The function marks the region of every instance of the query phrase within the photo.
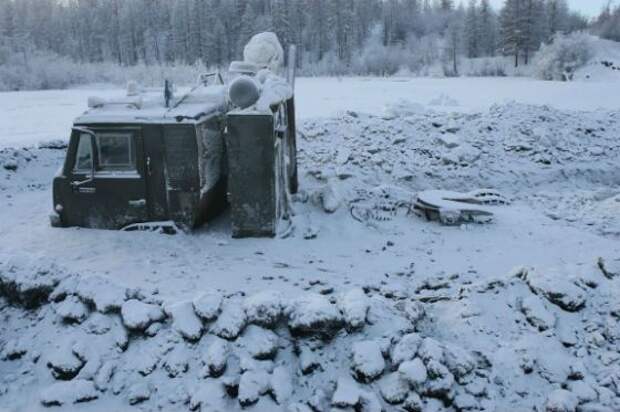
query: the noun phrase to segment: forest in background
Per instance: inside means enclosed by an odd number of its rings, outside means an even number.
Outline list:
[[[490,58],[509,56],[512,67],[529,64],[533,53],[559,33],[587,30],[606,38],[620,41],[620,6],[609,5],[597,19],[591,21],[569,9],[565,0],[506,0],[501,10],[494,10],[487,0],[468,0],[461,2],[448,0],[0,0],[0,89],[45,88],[67,86],[59,83],[81,83],[89,81],[114,81],[125,72],[160,78],[173,70],[182,80],[205,68],[226,68],[230,61],[242,58],[243,47],[253,34],[263,31],[275,31],[285,46],[295,43],[299,49],[297,66],[303,75],[391,75],[399,72],[416,75],[452,76],[461,75],[506,75],[506,64]],[[474,72],[468,72],[461,64],[463,59],[483,59]],[[65,72],[73,73],[73,77],[63,76]]]

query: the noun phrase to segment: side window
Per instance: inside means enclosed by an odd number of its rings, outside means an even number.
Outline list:
[[[79,172],[90,173],[92,169],[93,161],[93,155],[91,141],[91,136],[83,132],[79,137],[78,145],[76,155],[75,163],[73,168],[75,172]]]
[[[135,159],[132,141],[132,133],[98,133],[96,137],[98,150],[98,170],[135,170]]]

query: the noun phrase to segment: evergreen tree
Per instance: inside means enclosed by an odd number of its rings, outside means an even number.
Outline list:
[[[479,48],[481,56],[491,56],[495,55],[497,47],[497,17],[490,5],[489,0],[481,0],[479,12]]]
[[[480,40],[479,13],[476,0],[470,0],[469,3],[466,15],[464,33],[465,36],[466,50],[467,57],[472,58],[478,57],[480,54],[480,46],[479,42]]]

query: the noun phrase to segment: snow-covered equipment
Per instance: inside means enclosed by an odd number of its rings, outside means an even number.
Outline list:
[[[420,214],[430,220],[440,221],[444,225],[456,225],[469,222],[482,223],[488,222],[492,220],[494,212],[491,206],[498,205],[506,205],[511,202],[497,191],[486,189],[482,189],[464,193],[440,190],[430,190],[419,193],[414,203],[414,209]]]
[[[243,50],[244,62],[252,63],[259,68],[267,68],[275,72],[277,72],[284,62],[284,51],[275,33],[271,32],[265,32],[257,34],[252,37]]]
[[[278,224],[283,220],[287,220],[289,213],[288,200],[290,194],[297,191],[297,174],[294,97],[293,88],[294,83],[279,76],[270,69],[262,69],[253,77],[241,76],[233,80],[229,88],[229,99],[236,109],[228,113],[228,123],[226,143],[229,168],[228,186],[230,195],[233,236],[237,237],[250,236],[274,236],[278,231]],[[294,66],[294,58],[288,61]],[[275,59],[265,59],[273,63]],[[292,74],[294,79],[294,68],[291,68]]]
[[[229,98],[232,104],[239,108],[244,109],[254,105],[259,100],[260,94],[260,88],[256,81],[252,78],[244,75],[233,80],[230,85],[228,91]]]
[[[259,69],[256,65],[250,62],[242,61],[232,61],[229,67],[229,74],[233,76],[236,75],[250,75],[252,76],[256,74]]]
[[[150,230],[154,228],[190,229],[199,226],[218,214],[231,201],[234,236],[274,236],[278,220],[287,216],[287,196],[297,188],[294,97],[291,86],[274,72],[264,76],[262,85],[256,77],[239,76],[242,69],[254,76],[253,63],[237,65],[231,84],[224,84],[219,73],[204,74],[190,91],[178,97],[174,96],[172,82],[166,81],[164,90],[152,91],[143,89],[134,84],[128,87],[128,96],[116,99],[89,98],[89,109],[75,120],[64,165],[54,179],[51,223],[55,226],[76,226],[107,229]],[[273,68],[281,61],[267,46],[261,49],[270,53],[262,62]],[[263,104],[258,111],[257,104],[261,100]]]

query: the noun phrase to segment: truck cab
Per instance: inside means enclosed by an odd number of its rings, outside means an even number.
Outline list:
[[[297,188],[294,106],[292,95],[274,102],[264,111],[236,107],[228,97],[229,89],[224,85],[199,85],[168,105],[166,93],[142,93],[113,100],[89,99],[89,110],[75,120],[71,132],[65,162],[53,180],[53,211],[50,217],[53,226],[127,230],[155,228],[191,230],[216,217],[231,200],[233,236],[274,236],[278,222],[286,213],[284,191],[294,192]]]

